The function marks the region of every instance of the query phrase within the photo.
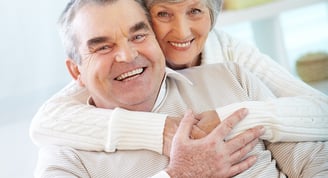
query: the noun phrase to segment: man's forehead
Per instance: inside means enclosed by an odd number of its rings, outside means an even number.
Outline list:
[[[116,2],[104,5],[92,4],[88,5],[81,9],[76,17],[75,21],[77,32],[78,33],[83,36],[85,35],[89,36],[100,35],[107,33],[110,31],[114,31],[119,29],[125,33],[130,33],[142,29],[151,29],[149,23],[144,11],[140,6],[140,5],[133,0],[120,0]],[[131,2],[133,3],[126,3],[126,1]]]
[[[117,0],[119,1],[114,1],[111,3],[105,3],[101,4],[95,3],[89,3],[81,7],[78,11],[91,11],[92,9],[97,11],[97,9],[103,9],[103,8],[107,9],[111,9],[108,13],[119,18],[117,15],[123,15],[127,16],[128,15],[132,16],[139,15],[143,15],[145,14],[145,10],[142,6],[141,8],[142,5],[137,2],[133,0]]]

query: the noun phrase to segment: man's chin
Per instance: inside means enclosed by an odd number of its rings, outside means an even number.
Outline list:
[[[119,107],[129,110],[140,111],[150,111],[152,108],[152,103],[149,101],[144,99],[149,97],[145,96],[138,95],[140,96],[125,97],[120,101],[121,105]]]

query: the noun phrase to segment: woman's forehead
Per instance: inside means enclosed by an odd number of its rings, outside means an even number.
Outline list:
[[[177,3],[189,1],[200,2],[206,2],[206,0],[145,0],[148,7],[150,7],[159,3]]]

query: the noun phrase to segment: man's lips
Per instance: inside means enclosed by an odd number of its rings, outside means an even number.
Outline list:
[[[115,78],[115,80],[122,81],[135,76],[138,75],[142,74],[144,72],[145,68],[139,68],[132,70],[128,72],[122,74]]]

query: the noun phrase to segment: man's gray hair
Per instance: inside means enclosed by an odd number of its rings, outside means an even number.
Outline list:
[[[222,8],[223,0],[200,0],[203,1],[208,8],[210,12],[211,23],[212,29],[215,26],[216,22],[217,19],[220,12]],[[147,8],[149,9],[154,5],[158,3],[167,3],[165,2],[173,3],[182,2],[187,0],[144,0],[146,3]]]
[[[76,15],[80,9],[86,5],[90,4],[99,5],[107,5],[116,2],[120,0],[71,0],[66,6],[66,7],[60,16],[58,21],[59,31],[60,36],[65,50],[68,57],[74,60],[77,64],[81,64],[81,56],[78,51],[80,44],[79,40],[76,35],[76,30],[78,30],[79,29],[74,29],[72,22],[73,22]],[[149,21],[150,17],[143,0],[135,0],[144,10],[147,17]]]

